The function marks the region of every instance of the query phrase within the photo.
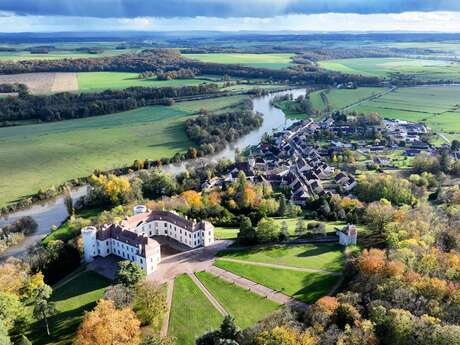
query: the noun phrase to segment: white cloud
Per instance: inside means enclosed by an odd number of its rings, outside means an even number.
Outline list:
[[[119,30],[182,31],[200,30],[231,31],[247,30],[258,31],[278,31],[282,30],[303,31],[409,31],[432,32],[460,32],[460,12],[406,12],[399,14],[373,14],[363,15],[352,13],[348,14],[332,13],[305,15],[290,15],[260,18],[247,17],[239,18],[195,17],[165,18],[142,17],[132,18],[100,18],[53,16],[16,16],[9,13],[0,12],[0,31],[6,32],[71,31],[114,31]]]

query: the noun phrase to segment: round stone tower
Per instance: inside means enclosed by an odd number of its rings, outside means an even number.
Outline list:
[[[88,226],[83,228],[82,227],[81,231],[83,239],[84,253],[84,258],[86,262],[90,262],[93,261],[94,257],[97,256],[97,241],[96,237],[97,229],[93,226]]]

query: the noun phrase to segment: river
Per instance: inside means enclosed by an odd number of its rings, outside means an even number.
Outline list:
[[[234,159],[236,149],[242,150],[250,145],[255,145],[259,143],[264,133],[272,133],[273,131],[280,130],[291,125],[294,121],[287,118],[281,110],[271,106],[270,101],[277,95],[291,94],[295,97],[306,94],[306,89],[297,89],[294,90],[278,92],[268,95],[254,98],[253,103],[254,111],[262,114],[264,119],[263,123],[261,127],[240,138],[234,143],[230,144],[223,150],[207,157],[198,159],[194,161],[187,161],[176,165],[172,164],[164,167],[165,171],[175,174],[184,171],[187,165],[192,164],[205,164],[209,162],[214,162],[224,158]],[[8,217],[0,218],[0,227],[13,222],[21,217],[30,216],[34,218],[38,225],[37,231],[32,235],[27,237],[17,245],[9,248],[0,258],[1,259],[11,256],[15,256],[20,257],[27,253],[27,249],[39,241],[47,235],[53,225],[58,226],[67,219],[68,213],[62,196],[36,205],[29,208],[12,213]],[[87,186],[83,186],[72,191],[72,196],[74,201],[87,193]]]

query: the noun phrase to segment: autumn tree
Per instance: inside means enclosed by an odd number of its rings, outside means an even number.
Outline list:
[[[127,307],[122,309],[116,309],[112,301],[100,300],[94,310],[85,314],[83,321],[77,333],[76,339],[74,345],[112,345],[116,344],[125,345],[138,345],[140,340],[140,323],[131,309]]]
[[[198,192],[191,190],[183,192],[180,196],[186,201],[186,202],[189,207],[197,209],[201,208],[202,204],[200,192],[199,194]]]
[[[132,304],[134,299],[134,292],[132,288],[125,286],[121,284],[117,284],[108,287],[104,293],[104,299],[112,301],[117,309],[121,309],[128,306]]]

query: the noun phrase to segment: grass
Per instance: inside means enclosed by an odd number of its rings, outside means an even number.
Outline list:
[[[338,280],[340,276],[324,273],[314,273],[259,266],[237,263],[218,259],[215,263],[216,266],[263,285],[293,297],[306,303],[310,303],[327,294]]]
[[[78,83],[80,91],[93,91],[109,89],[119,89],[137,86],[144,87],[174,87],[198,85],[211,82],[209,80],[199,79],[188,79],[162,80],[150,79],[146,80],[138,79],[138,73],[120,72],[82,72],[77,74]]]
[[[279,305],[265,298],[238,286],[227,282],[207,272],[200,272],[196,274],[199,279],[230,315],[234,317],[236,322],[241,329],[244,329],[253,325],[257,322],[264,318],[279,307]]]
[[[316,269],[332,271],[340,271],[344,263],[343,247],[336,244],[304,244],[300,245],[282,245],[266,247],[256,247],[247,249],[223,251],[218,255],[223,258],[232,258],[242,260],[283,265],[304,268]]]
[[[291,63],[291,58],[295,55],[283,53],[277,54],[262,54],[228,53],[218,53],[210,54],[183,54],[184,57],[205,62],[228,64],[239,64],[244,66],[261,68],[280,69],[288,67]]]
[[[194,344],[196,338],[211,330],[217,329],[220,325],[223,319],[222,315],[219,313],[195,284],[188,276],[184,274],[175,279],[173,296],[171,309],[169,329],[168,334],[176,338],[176,345],[187,345]]]
[[[225,239],[236,239],[238,235],[239,231],[239,228],[215,227],[214,230],[214,234],[217,240],[218,239],[220,240]]]
[[[48,188],[52,185],[60,184],[70,179],[90,175],[96,168],[105,170],[130,164],[136,159],[155,159],[172,156],[178,152],[184,152],[191,144],[185,133],[184,121],[202,108],[214,110],[233,105],[241,101],[245,96],[232,96],[205,100],[177,103],[172,107],[160,106],[145,107],[126,112],[108,115],[49,123],[0,128],[0,207],[19,198],[35,193],[41,188]]]
[[[418,80],[424,81],[435,80],[449,80],[460,81],[460,63],[438,60],[411,59],[407,58],[353,58],[351,59],[342,59],[322,61],[318,64],[321,68],[351,74],[359,74],[367,76],[388,77],[395,73],[399,73],[411,76]]]
[[[83,272],[67,283],[54,290],[51,300],[55,302],[58,313],[49,319],[52,336],[48,337],[45,330],[42,321],[35,322],[31,324],[31,333],[27,335],[34,345],[48,344],[57,345],[71,344],[76,331],[83,318],[84,312],[93,309],[96,303],[103,295],[105,288],[112,283],[111,281],[93,272]]]

